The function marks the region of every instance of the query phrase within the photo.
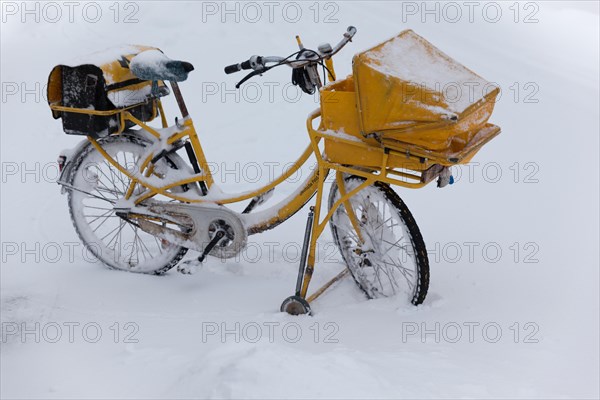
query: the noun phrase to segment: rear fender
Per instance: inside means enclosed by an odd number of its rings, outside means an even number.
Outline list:
[[[71,184],[70,180],[72,179],[71,172],[73,165],[73,161],[77,159],[79,154],[84,150],[86,146],[90,145],[90,143],[87,139],[83,139],[74,147],[69,149],[65,149],[60,152],[57,161],[59,166],[60,174],[57,181],[58,184],[61,185],[61,194],[65,194],[67,190],[64,184]]]

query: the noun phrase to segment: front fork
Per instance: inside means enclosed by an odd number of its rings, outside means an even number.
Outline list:
[[[368,179],[347,193],[342,171],[336,171],[336,182],[341,196],[331,207],[324,219],[320,223],[320,212],[322,204],[324,189],[324,179],[319,179],[315,206],[311,207],[307,221],[297,280],[295,295],[285,299],[281,306],[281,311],[294,315],[303,314],[311,314],[310,302],[314,300],[333,284],[345,276],[349,272],[346,268],[307,298],[308,289],[314,270],[316,255],[316,246],[318,238],[321,234],[337,208],[343,204],[346,210],[351,223],[360,241],[364,243],[359,222],[350,203],[350,198],[364,188],[372,184],[375,179]],[[325,176],[327,170],[319,165],[319,176]]]

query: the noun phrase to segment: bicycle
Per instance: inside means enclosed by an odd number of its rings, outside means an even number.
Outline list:
[[[274,68],[285,65],[292,67],[292,81],[308,94],[321,93],[321,108],[308,115],[307,126],[310,142],[291,168],[270,183],[250,192],[225,196],[217,187],[179,86],[194,68],[189,62],[168,59],[159,49],[139,46],[124,48],[99,58],[90,63],[73,67],[61,65],[54,68],[49,78],[48,99],[54,118],[62,118],[65,132],[87,136],[77,147],[59,156],[60,175],[58,182],[68,197],[69,211],[76,231],[83,243],[98,259],[111,268],[140,273],[163,274],[176,266],[180,272],[189,273],[209,255],[222,258],[235,257],[245,248],[248,236],[274,228],[299,211],[316,195],[316,200],[308,215],[294,295],[284,300],[280,309],[291,314],[311,313],[310,303],[349,272],[368,298],[394,296],[418,306],[426,297],[430,280],[427,250],[416,222],[408,208],[390,185],[419,189],[437,178],[440,187],[451,183],[450,166],[466,162],[486,143],[499,133],[499,128],[486,122],[498,90],[493,90],[465,112],[440,117],[435,121],[413,119],[392,130],[368,128],[373,122],[389,123],[376,116],[370,115],[361,91],[368,89],[377,93],[376,75],[364,83],[361,60],[373,53],[373,49],[355,57],[354,75],[337,81],[332,59],[355,35],[356,29],[350,26],[337,46],[322,45],[316,50],[306,49],[297,36],[298,51],[286,57],[254,56],[245,61],[225,68],[227,74],[251,70],[235,87]],[[316,243],[328,223],[347,268],[309,296],[308,289],[315,266]],[[299,170],[311,156],[316,157],[317,167],[291,196],[262,211],[254,210],[269,201],[275,188]],[[427,148],[406,140],[406,132],[424,132],[421,137],[437,132],[452,138],[470,135],[463,148]],[[170,127],[160,100],[172,91],[181,114]],[[336,175],[327,200],[327,211],[323,211],[325,177],[332,172]],[[181,262],[189,248],[199,252],[199,258]],[[242,213],[231,210],[227,205],[249,201]],[[159,116],[162,128],[151,127],[148,123]],[[412,31],[406,31],[397,37],[412,38]],[[470,120],[468,133],[460,124]],[[321,121],[316,129],[313,123],[318,117]]]

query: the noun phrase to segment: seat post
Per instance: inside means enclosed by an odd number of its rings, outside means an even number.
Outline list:
[[[189,116],[189,112],[188,111],[180,90],[177,82],[173,81],[169,81],[172,88],[175,97],[183,118],[187,118]]]

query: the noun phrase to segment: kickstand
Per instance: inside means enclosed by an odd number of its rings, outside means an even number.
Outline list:
[[[314,217],[314,207],[311,207],[308,215],[302,251],[301,255],[296,287],[295,295],[289,297],[284,300],[280,308],[281,312],[286,312],[293,315],[304,314],[311,314],[310,304],[303,298],[301,296],[302,285],[305,271],[311,236]]]

